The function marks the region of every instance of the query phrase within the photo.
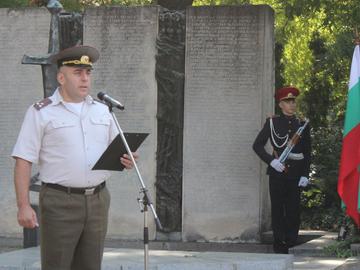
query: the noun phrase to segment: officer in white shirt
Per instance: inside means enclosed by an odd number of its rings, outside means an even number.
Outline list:
[[[39,196],[42,270],[66,269],[97,270],[101,269],[101,264],[105,237],[107,229],[108,213],[110,196],[105,184],[110,175],[108,171],[90,170],[118,132],[107,106],[94,100],[89,94],[92,65],[99,57],[98,51],[94,48],[87,46],[76,46],[62,51],[53,57],[59,67],[57,77],[59,86],[52,96],[36,103],[28,109],[12,154],[16,161],[14,176],[18,210],[18,221],[21,226],[28,228],[39,226],[36,215],[29,202],[29,185],[32,163],[39,164],[39,178],[42,184]],[[128,155],[124,155],[120,161],[127,169],[131,169],[133,165]]]

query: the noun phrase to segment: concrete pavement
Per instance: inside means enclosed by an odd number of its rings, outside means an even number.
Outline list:
[[[200,252],[178,251],[154,250],[150,250],[149,255],[149,270],[193,270],[247,270],[285,270],[292,269],[293,259],[293,255],[281,255],[269,254],[247,253],[223,252]],[[117,249],[107,248],[104,253],[102,270],[139,270],[144,269],[144,251],[139,249]],[[0,270],[16,270],[20,269],[33,270],[40,270],[40,256],[38,247],[23,249],[0,254]]]
[[[344,259],[338,259],[334,258],[301,256],[271,254],[235,252],[201,252],[179,251],[157,250],[150,250],[149,255],[149,270],[250,270],[288,270],[292,269],[297,270],[338,270],[347,261]],[[144,269],[144,251],[141,249],[130,249],[106,248],[104,255],[103,266],[102,270],[137,270]],[[22,249],[0,254],[0,270],[40,270],[40,260],[39,247]],[[352,269],[360,269],[352,264]]]
[[[360,269],[360,258],[341,259],[324,257],[325,255],[322,251],[324,247],[336,239],[336,234],[321,232],[321,237],[314,238],[309,236],[309,232],[306,232],[309,241],[290,249],[290,255],[271,254],[271,245],[264,244],[196,243],[170,242],[150,242],[149,266],[149,270],[206,270],[284,270],[292,269],[297,270],[350,270]],[[103,269],[108,270],[136,270],[144,269],[144,253],[141,242],[127,242],[112,239],[106,241],[106,246],[103,263]],[[17,269],[40,270],[40,259],[39,248],[20,249],[21,245],[21,241],[16,241],[7,239],[7,245],[0,255],[0,270],[13,270]],[[0,238],[0,242],[4,242],[4,238]]]

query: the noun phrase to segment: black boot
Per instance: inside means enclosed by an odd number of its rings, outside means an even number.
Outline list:
[[[288,247],[285,242],[281,241],[282,242],[274,242],[273,247],[274,252],[280,254],[288,254]]]

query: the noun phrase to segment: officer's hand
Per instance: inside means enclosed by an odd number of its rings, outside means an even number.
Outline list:
[[[274,168],[275,170],[279,172],[283,172],[285,168],[284,164],[283,164],[278,160],[280,159],[275,159],[271,161],[270,166]]]
[[[134,165],[129,155],[128,154],[124,154],[120,159],[121,164],[125,166],[126,169],[132,169]],[[135,160],[135,162],[138,158],[139,157],[138,154],[133,152],[132,154]]]
[[[26,228],[34,228],[39,226],[37,219],[36,213],[30,205],[27,205],[19,207],[17,217],[19,225],[20,225]]]
[[[306,187],[308,185],[309,181],[307,177],[302,176],[299,181],[298,186],[301,187]]]

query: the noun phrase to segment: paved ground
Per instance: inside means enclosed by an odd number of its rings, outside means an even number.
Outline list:
[[[346,259],[331,258],[325,257],[316,257],[300,256],[296,256],[294,257],[293,268],[295,270],[336,270],[343,265],[346,261]]]
[[[198,252],[180,251],[150,250],[149,255],[149,269],[154,270],[206,270],[229,270],[286,270],[290,269],[297,270],[335,270],[346,262],[344,259],[340,259],[321,257],[309,257],[289,255],[250,253],[224,252]],[[103,269],[110,270],[121,270],[119,269],[137,270],[144,269],[144,251],[140,249],[118,249],[106,248],[104,255],[103,265]],[[0,254],[0,270],[9,270],[22,269],[40,270],[39,248],[27,248]],[[354,270],[360,268],[350,268]]]
[[[292,268],[293,255],[279,255],[271,254],[216,252],[201,252],[179,251],[151,250],[149,253],[149,270],[219,270],[238,270],[242,269],[261,270],[287,270]],[[105,249],[102,269],[111,270],[139,270],[144,269],[144,254],[143,250],[135,249],[110,249]],[[39,249],[40,248],[36,247],[9,252],[0,254],[0,270],[6,270],[25,269],[40,270]]]
[[[360,264],[357,260],[349,259],[342,259],[329,257],[325,257],[326,255],[324,251],[325,247],[335,243],[337,237],[337,233],[324,232],[320,232],[321,236],[314,238],[308,238],[308,240],[302,244],[294,247],[289,252],[294,255],[294,263],[293,267],[297,270],[335,270],[360,270]],[[302,231],[302,235],[307,234],[308,236],[312,234],[311,232]],[[357,266],[353,269],[347,268],[351,262],[352,267]]]
[[[22,239],[17,238],[1,237],[0,238],[0,254],[3,253],[16,250],[22,249]]]
[[[248,270],[285,270],[289,269],[300,270],[360,270],[360,258],[356,257],[347,260],[343,259],[331,258],[324,257],[322,250],[324,246],[328,245],[336,238],[335,234],[323,232],[321,237],[311,237],[309,232],[304,233],[301,233],[306,235],[307,242],[290,250],[291,255],[283,255],[271,254],[271,245],[267,244],[229,244],[201,243],[161,242],[150,242],[150,252],[149,256],[150,264],[149,270],[190,270],[194,269],[199,270],[213,270],[217,269],[226,270]],[[141,242],[127,242],[116,240],[107,240],[104,258],[103,269],[108,270],[118,269],[127,270],[132,270],[143,269],[144,253]],[[0,238],[0,270],[6,270],[25,269],[40,270],[39,252],[39,248],[22,249],[22,239]]]

